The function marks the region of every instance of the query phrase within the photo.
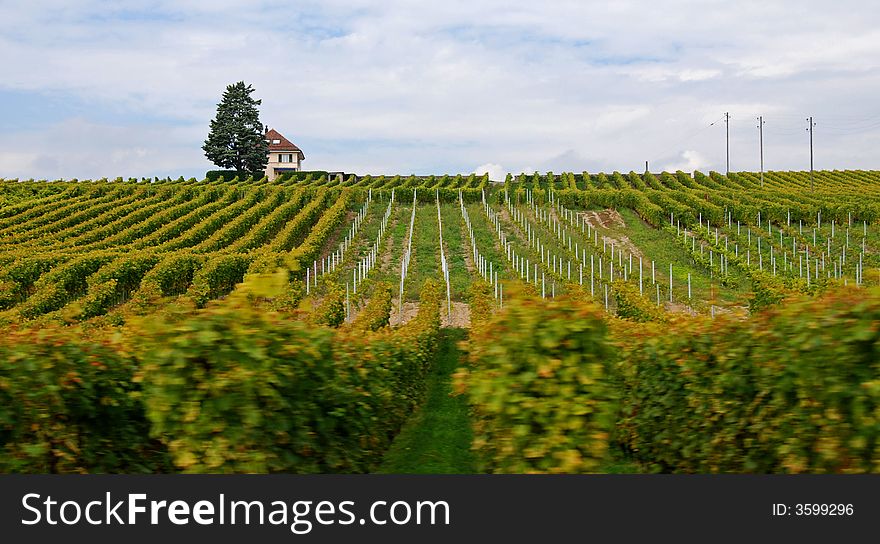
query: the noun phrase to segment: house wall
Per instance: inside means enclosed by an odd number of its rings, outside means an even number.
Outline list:
[[[300,165],[301,163],[298,153],[292,152],[273,152],[275,151],[269,153],[269,159],[264,173],[270,181],[274,180],[276,177],[275,172],[275,168],[295,168],[297,171],[301,169]],[[284,163],[280,162],[280,155],[285,154],[290,154],[293,153],[293,162],[286,162]]]

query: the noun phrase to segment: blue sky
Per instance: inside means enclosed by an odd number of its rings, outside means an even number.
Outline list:
[[[45,1],[0,1],[0,178],[74,178],[201,175],[211,167],[200,149],[224,86],[241,79],[254,85],[264,123],[282,132],[306,152],[305,168],[379,174],[491,172],[493,177],[524,171],[642,170],[647,159],[652,169],[724,170],[724,111],[731,112],[731,169],[758,169],[757,115],[765,115],[765,164],[768,169],[804,169],[810,166],[806,116],[815,116],[816,168],[880,168],[880,28],[880,6],[858,1],[819,2],[631,1],[599,2],[564,0],[535,3],[484,0],[428,2],[410,0],[293,2],[162,0],[149,2]]]

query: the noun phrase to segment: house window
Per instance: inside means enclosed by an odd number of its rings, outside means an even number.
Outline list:
[[[279,162],[284,163],[290,163],[294,162],[293,159],[293,154],[279,154]]]
[[[272,144],[280,144],[280,139],[273,139],[272,142]]]

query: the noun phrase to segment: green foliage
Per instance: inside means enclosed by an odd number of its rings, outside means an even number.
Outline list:
[[[379,282],[374,288],[372,296],[366,306],[358,315],[352,324],[352,330],[359,331],[376,331],[389,325],[392,306],[392,290],[390,284],[383,282]]]
[[[493,472],[540,472],[563,473],[597,472],[605,456],[613,423],[614,407],[612,391],[606,379],[606,366],[612,355],[601,311],[593,305],[570,299],[558,299],[548,302],[536,297],[512,293],[504,307],[482,325],[472,330],[468,369],[458,372],[455,380],[460,391],[464,391],[474,410],[476,420],[474,446],[481,458],[481,469]]]
[[[654,303],[650,301],[639,293],[637,286],[623,281],[614,281],[612,291],[615,298],[618,317],[629,320],[639,322],[645,322],[649,321],[662,322],[666,321],[666,313]]]
[[[285,225],[274,239],[269,248],[271,251],[280,252],[288,251],[292,248],[297,246],[307,235],[317,219],[319,218],[326,208],[328,202],[333,194],[332,190],[324,189],[320,189],[316,196]]]
[[[300,189],[288,197],[288,200],[279,206],[261,221],[248,230],[247,234],[240,238],[235,244],[231,245],[229,249],[233,251],[245,251],[260,247],[277,235],[283,227],[285,223],[295,216],[301,209],[308,196],[305,189]]]
[[[176,322],[146,321],[139,356],[142,361],[143,396],[153,435],[166,443],[176,466],[186,472],[363,472],[374,468],[424,390],[425,375],[433,358],[439,326],[439,290],[436,284],[426,285],[419,315],[400,329],[368,334],[314,325],[248,304],[247,297],[232,296],[225,304],[215,306]],[[252,287],[262,297],[272,295],[257,285]]]
[[[19,306],[19,313],[27,320],[54,310],[58,310],[75,297],[85,292],[87,287],[87,278],[112,259],[111,255],[98,253],[83,256],[62,265],[41,277],[34,285],[34,294]]]
[[[316,322],[333,328],[339,327],[345,320],[346,315],[345,300],[345,294],[342,288],[336,283],[329,283],[323,299],[316,310],[315,315]]]
[[[292,180],[297,181],[304,181],[307,177],[311,179],[316,179],[323,176],[325,177],[330,174],[326,171],[303,171],[287,172],[282,173],[276,180],[283,182]]]
[[[79,318],[85,319],[104,314],[112,305],[121,303],[127,300],[132,292],[138,288],[144,275],[155,266],[159,258],[153,254],[143,253],[123,257],[114,261],[103,267],[86,280],[89,286],[87,295],[80,304],[81,309]]]
[[[251,262],[251,257],[240,255],[219,255],[206,262],[204,266],[195,273],[192,283],[187,291],[189,297],[197,307],[201,308],[210,300],[225,295],[234,289],[236,284],[241,282]]]
[[[263,176],[263,170],[251,173],[232,170],[212,170],[205,173],[205,181],[210,182],[224,181],[228,182],[236,178],[251,177],[258,179]]]
[[[827,295],[820,299],[790,300],[785,307],[774,308],[747,320],[679,318],[667,327],[616,327],[615,336],[622,355],[617,371],[623,398],[616,437],[636,458],[653,470],[668,472],[811,472],[875,472],[880,470],[880,429],[875,422],[880,405],[880,390],[877,379],[880,356],[880,298],[850,290]]]
[[[876,425],[876,292],[835,293],[808,305],[803,296],[820,296],[838,281],[827,278],[847,252],[843,275],[851,283],[865,236],[864,280],[872,286],[878,279],[877,224],[860,224],[880,217],[877,172],[815,172],[816,190],[810,191],[809,173],[766,172],[764,187],[755,173],[558,174],[511,176],[502,187],[520,207],[527,189],[541,207],[550,198],[574,211],[607,208],[619,209],[628,226],[610,226],[608,236],[626,235],[646,255],[675,264],[678,300],[684,288],[683,273],[694,272],[694,309],[709,297],[734,311],[746,303],[745,285],[752,287],[748,321],[674,319],[639,294],[633,280],[612,282],[618,318],[604,316],[620,345],[609,355],[583,355],[587,342],[606,343],[592,314],[579,324],[582,303],[538,302],[535,296],[518,295],[491,226],[476,206],[472,218],[478,247],[505,277],[505,305],[531,304],[535,319],[498,309],[490,286],[468,274],[459,242],[458,199],[503,205],[502,188],[477,175],[347,177],[343,184],[319,171],[274,181],[248,178],[249,172],[226,172],[221,181],[125,179],[69,182],[0,181],[0,337],[0,418],[0,470],[61,472],[167,470],[155,456],[174,441],[178,469],[190,471],[372,471],[402,423],[419,403],[436,341],[437,292],[428,287],[420,316],[401,327],[389,327],[391,288],[372,282],[395,276],[413,192],[419,204],[411,279],[436,275],[438,246],[433,224],[436,197],[441,203],[445,238],[450,251],[452,296],[460,300],[471,286],[472,361],[481,361],[461,377],[479,420],[478,447],[487,471],[594,471],[601,445],[598,413],[612,403],[608,380],[624,398],[624,410],[615,431],[618,440],[642,466],[659,471],[878,472]],[[400,204],[377,271],[357,292],[373,294],[352,325],[342,326],[342,289],[331,286],[316,324],[302,308],[304,268],[332,251],[350,216],[371,189],[374,200],[387,202],[392,190]],[[374,239],[369,220],[337,272],[320,278],[316,296],[350,270],[351,261]],[[146,421],[138,383],[142,361],[157,365],[148,371],[156,425]],[[537,226],[542,243],[570,259],[572,253],[544,224]],[[551,273],[557,291],[583,297],[577,282]],[[812,256],[810,284],[798,273],[799,254]],[[526,243],[504,217],[505,232],[520,254]],[[595,252],[556,210],[577,248]],[[99,374],[84,353],[115,363]],[[611,375],[593,373],[595,360],[613,364]],[[111,331],[136,350],[106,341],[103,330]],[[581,416],[564,396],[597,411]],[[88,411],[114,422],[118,429],[102,428]],[[405,300],[414,298],[417,281],[407,281]],[[812,229],[819,211],[824,219],[814,242]],[[89,319],[61,330],[50,323]],[[162,415],[161,403],[187,417]],[[565,426],[582,419],[590,432]],[[829,262],[816,279],[816,258]],[[681,235],[671,215],[700,247]],[[547,364],[553,368],[550,378],[537,375]],[[783,265],[773,271],[770,250]],[[761,237],[761,269],[754,244]],[[144,330],[137,315],[151,315]],[[838,223],[829,245],[831,219]],[[581,390],[578,379],[596,382]],[[730,265],[721,273],[719,255]]]
[[[9,308],[25,299],[35,283],[43,273],[47,271],[60,262],[61,258],[53,256],[28,256],[17,259],[0,274],[0,309]]]
[[[161,445],[148,439],[149,426],[138,398],[138,386],[132,378],[138,364],[124,349],[105,338],[89,336],[77,328],[52,328],[6,331],[0,341],[0,472],[55,473],[112,472],[152,472],[168,470],[168,461]]]
[[[142,284],[153,283],[158,287],[161,296],[171,296],[184,293],[191,283],[194,275],[202,266],[205,258],[190,253],[182,252],[168,255],[143,277]]]
[[[238,216],[215,230],[193,250],[203,252],[214,252],[226,249],[248,234],[253,227],[260,222],[262,218],[277,208],[282,202],[285,196],[284,191],[279,188],[274,188],[268,192],[262,202],[254,204]]]
[[[485,281],[474,281],[471,285],[469,298],[470,312],[472,327],[477,328],[484,326],[488,322],[491,317],[496,304],[495,303],[493,289],[492,285]]]
[[[754,269],[747,269],[747,273],[752,281],[753,295],[749,300],[749,307],[751,312],[757,312],[779,304],[789,298],[805,294],[814,294],[824,291],[828,285],[827,279],[822,277],[808,286],[804,279],[786,276],[773,276],[769,273]]]
[[[268,145],[264,138],[264,128],[259,119],[258,107],[262,101],[254,99],[249,95],[254,91],[253,87],[242,82],[227,86],[218,107],[215,119],[211,121],[210,131],[203,147],[207,159],[221,167],[235,170],[241,178],[247,172],[260,172],[264,170],[268,159]]]
[[[321,251],[327,240],[346,216],[352,199],[352,191],[345,188],[335,203],[322,215],[318,221],[310,226],[308,234],[301,244],[291,251],[287,259],[289,270],[298,273],[299,279],[305,281],[305,276],[302,270],[312,265],[320,256]]]

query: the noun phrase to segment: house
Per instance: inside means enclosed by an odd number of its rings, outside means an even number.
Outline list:
[[[304,159],[304,155],[301,149],[287,139],[277,131],[267,127],[265,135],[269,151],[268,156],[268,160],[265,171],[265,176],[271,181],[276,179],[276,177],[286,172],[301,171],[301,163]]]

